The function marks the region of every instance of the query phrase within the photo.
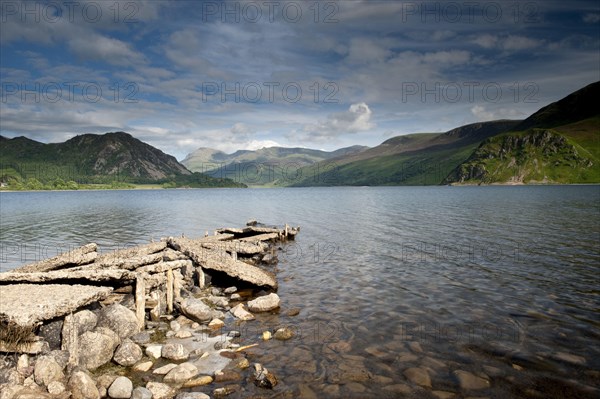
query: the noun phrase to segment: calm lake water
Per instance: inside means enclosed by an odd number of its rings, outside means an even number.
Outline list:
[[[274,397],[434,398],[432,391],[454,392],[459,397],[596,397],[600,388],[600,186],[534,187],[443,187],[238,189],[0,193],[0,215],[1,267],[3,271],[90,242],[96,242],[106,251],[171,235],[201,236],[218,227],[242,225],[251,218],[270,224],[302,226],[300,236],[280,252],[278,270],[282,311],[277,315],[264,315],[240,328],[247,343],[256,342],[260,331],[280,325],[291,325],[298,335],[288,342],[268,341],[251,353],[250,361],[259,361],[281,378]],[[472,391],[461,389],[456,370],[466,371],[491,381],[489,388]],[[406,369],[419,367],[429,374],[432,388],[421,389],[407,378]],[[260,391],[244,381],[246,392],[233,395],[239,397]],[[301,308],[299,316],[287,317],[285,309]]]

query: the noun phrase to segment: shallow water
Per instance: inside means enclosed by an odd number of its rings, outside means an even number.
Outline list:
[[[170,190],[71,192],[0,193],[0,266],[2,270],[50,256],[92,240],[107,251],[169,235],[199,236],[221,226],[239,226],[252,217],[266,223],[299,225],[303,228],[296,241],[282,248],[278,270],[282,308],[280,314],[260,315],[259,320],[239,326],[244,343],[256,342],[263,329],[289,324],[298,333],[290,342],[270,341],[249,352],[249,361],[260,361],[280,378],[280,384],[268,395],[316,397],[433,397],[431,391],[454,391],[460,397],[594,397],[600,387],[600,186],[537,187],[441,187]],[[468,371],[489,381],[489,388],[467,391],[460,387],[455,371]],[[426,369],[433,388],[421,388],[408,380],[404,370],[415,366]],[[243,381],[244,390],[232,398],[262,391]],[[299,316],[285,315],[290,308],[301,308]]]

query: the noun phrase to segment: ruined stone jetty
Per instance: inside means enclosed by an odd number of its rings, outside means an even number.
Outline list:
[[[107,363],[114,362],[140,368],[141,354],[134,356],[130,353],[143,350],[129,339],[148,331],[154,333],[169,320],[179,320],[171,333],[192,343],[197,330],[221,328],[225,310],[240,320],[249,320],[238,316],[245,311],[242,298],[234,293],[239,287],[263,291],[260,306],[248,306],[258,312],[279,307],[279,298],[275,293],[278,283],[272,267],[276,263],[278,245],[294,238],[300,232],[300,227],[269,227],[251,220],[244,228],[222,228],[198,238],[178,237],[163,238],[159,241],[102,254],[96,244],[91,243],[49,259],[26,265],[8,272],[0,273],[0,352],[21,354],[18,360],[26,364],[14,364],[15,370],[10,371],[10,365],[0,365],[0,385],[5,393],[2,398],[17,398],[30,393],[38,398],[79,397],[73,390],[86,382],[90,372]],[[164,382],[149,382],[149,390],[171,389],[174,394],[178,385],[172,383],[188,384],[202,370],[210,376],[210,367],[223,367],[223,358],[214,358],[212,364],[210,359],[188,363],[180,372],[191,377],[165,377]],[[172,360],[187,360],[189,355],[181,344],[172,344],[176,346],[161,355]],[[38,365],[40,375],[50,370],[53,377],[37,379]],[[146,344],[146,356],[157,356]],[[239,302],[232,310],[228,305],[233,298]],[[180,325],[191,324],[195,327],[180,331]],[[98,395],[111,397],[108,387]],[[232,297],[219,296],[224,289]],[[224,350],[228,347],[221,342],[217,349]],[[35,381],[27,385],[27,375]]]

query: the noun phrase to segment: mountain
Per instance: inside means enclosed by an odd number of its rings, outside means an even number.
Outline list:
[[[0,169],[5,180],[9,176],[20,180],[35,179],[43,184],[57,180],[81,183],[109,183],[113,182],[136,183],[176,183],[198,185],[203,178],[207,185],[219,185],[219,182],[204,176],[195,175],[181,164],[172,156],[137,139],[125,132],[115,132],[100,135],[94,134],[81,134],[61,143],[44,144],[24,137],[17,137],[12,139],[2,138],[0,149]]]
[[[303,178],[290,182],[292,186],[366,185],[429,185],[438,184],[461,162],[466,159],[482,140],[513,128],[522,121],[501,120],[471,124],[454,129],[444,133],[419,133],[394,137],[377,146],[361,152],[330,159],[324,162],[304,168],[302,172]]]
[[[564,98],[541,109],[515,127],[512,131],[484,140],[473,153],[444,179],[443,183],[476,184],[513,184],[542,183],[546,184],[585,183],[600,183],[600,110],[593,105],[600,96],[600,81],[573,93]]]
[[[360,153],[369,148],[364,146],[353,146],[329,152],[325,151],[303,148],[270,147],[253,151],[249,150],[242,150],[229,154],[209,148],[200,148],[189,154],[182,162],[189,170],[204,173],[214,177],[227,177],[245,184],[255,186],[266,186],[279,184],[290,176],[294,176],[300,168],[328,159]]]

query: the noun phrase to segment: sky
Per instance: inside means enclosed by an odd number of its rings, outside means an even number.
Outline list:
[[[524,119],[542,107],[600,79],[600,2],[595,0],[547,1],[456,1],[421,2],[356,0],[330,1],[271,0],[247,1],[113,0],[25,1],[0,0],[0,134],[6,137],[24,136],[47,143],[64,141],[79,134],[124,131],[180,159],[201,146],[229,152],[273,146],[302,147],[330,150],[357,144],[375,146],[393,136],[421,132],[442,132],[470,123],[499,119]]]

